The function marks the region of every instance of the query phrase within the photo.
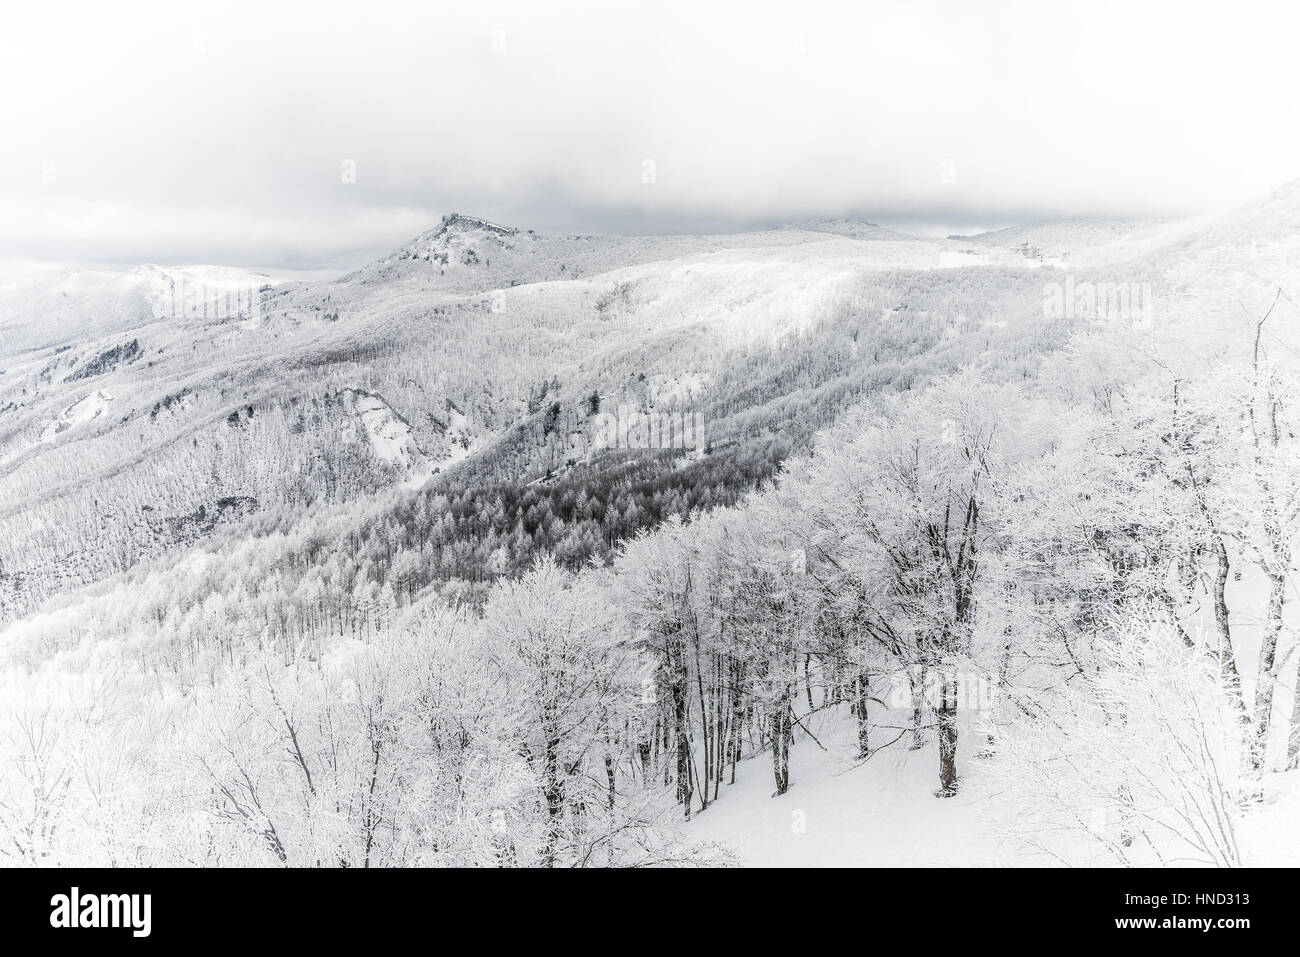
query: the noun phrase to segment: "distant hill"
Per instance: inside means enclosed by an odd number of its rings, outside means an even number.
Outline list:
[[[806,449],[843,410],[874,392],[908,389],[967,364],[999,364],[1025,376],[1068,335],[1068,327],[1043,316],[1043,288],[1062,264],[1028,260],[1016,250],[1021,241],[1076,250],[1067,263],[1084,278],[1159,282],[1170,295],[1229,298],[1216,291],[1224,268],[1266,290],[1300,221],[1295,185],[1232,215],[1166,226],[1112,222],[1040,224],[945,240],[910,237],[866,222],[822,221],[733,236],[549,236],[456,214],[384,257],[334,281],[290,282],[235,269],[143,266],[121,274],[83,273],[7,289],[0,296],[0,330],[6,335],[0,367],[0,614],[13,618],[73,589],[199,544],[270,527],[312,538],[337,521],[380,524],[355,527],[387,567],[430,520],[441,523],[432,559],[423,540],[419,587],[512,574],[540,549],[557,551],[569,565],[605,555],[619,539],[671,516],[730,503],[767,481],[785,458]],[[632,450],[601,445],[602,415],[702,415],[708,430],[703,447]],[[159,310],[156,292],[170,283],[257,292],[250,311]]]

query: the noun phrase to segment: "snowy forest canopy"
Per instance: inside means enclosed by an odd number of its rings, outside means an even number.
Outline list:
[[[45,392],[96,380],[126,417],[79,441],[33,445],[34,424],[11,428],[6,483],[33,504],[6,516],[0,856],[19,864],[628,866],[745,863],[757,847],[810,825],[804,803],[835,787],[862,816],[884,801],[988,810],[978,825],[1004,849],[977,862],[1243,865],[1296,835],[1277,829],[1300,757],[1296,599],[1300,493],[1300,341],[1287,248],[1232,247],[1240,259],[1224,273],[1196,246],[1128,270],[1160,274],[1157,320],[1096,322],[1036,314],[1043,274],[996,263],[931,273],[893,268],[873,273],[803,323],[739,342],[716,335],[717,320],[668,331],[642,325],[677,308],[675,275],[660,268],[571,291],[516,286],[498,321],[474,292],[425,312],[447,335],[434,342],[393,328],[391,307],[341,318],[322,302],[369,295],[349,283],[267,295],[300,303],[261,330],[276,349],[296,350],[307,330],[329,346],[311,364],[271,363],[191,386],[180,373],[160,399],[137,373],[143,355],[168,356],[143,332],[55,373],[31,366],[15,416],[38,415]],[[602,406],[622,402],[707,413],[710,443],[698,453],[593,449],[590,422]],[[93,485],[42,488],[37,455],[102,472]],[[364,412],[408,442],[386,459],[352,430]],[[709,297],[741,295],[757,280],[740,268],[706,279]],[[551,358],[590,346],[599,358],[540,375]],[[384,269],[442,269],[421,246]],[[921,846],[938,810],[916,810],[911,838]],[[250,334],[214,324],[233,358]],[[764,823],[729,832],[729,804]],[[508,330],[528,328],[530,345],[505,355]],[[791,278],[778,270],[761,289],[785,290]],[[774,801],[788,805],[776,819],[753,809]]]

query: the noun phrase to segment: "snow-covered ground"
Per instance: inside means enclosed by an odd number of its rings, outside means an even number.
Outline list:
[[[73,427],[92,421],[104,413],[114,401],[114,396],[106,390],[99,390],[80,398],[65,408],[56,420],[50,423],[42,434],[42,442],[52,441],[55,437]]]
[[[452,408],[446,411],[446,429],[447,451],[442,456],[426,453],[417,442],[411,426],[382,396],[359,389],[345,390],[345,405],[361,424],[366,438],[374,455],[381,461],[408,471],[403,487],[417,489],[439,472],[469,457],[483,445],[483,438],[473,435],[468,419],[459,410]]]
[[[686,826],[693,841],[718,842],[732,850],[744,866],[984,866],[1014,863],[1014,851],[1000,844],[987,818],[993,806],[975,787],[965,787],[955,798],[936,799],[937,761],[933,740],[921,751],[908,751],[905,739],[861,762],[853,754],[853,723],[846,707],[810,725],[826,751],[798,729],[790,760],[790,787],[786,794],[775,797],[770,753],[761,753],[738,763],[736,785],[723,784],[718,802]],[[961,773],[969,780],[973,760],[959,751]],[[877,731],[883,744],[898,732]]]
[[[1045,855],[1033,853],[1011,835],[1004,823],[1016,812],[991,784],[997,758],[980,758],[975,747],[980,741],[972,727],[963,727],[958,763],[963,787],[954,798],[936,799],[937,759],[933,738],[917,752],[907,749],[907,737],[860,762],[854,755],[854,722],[846,706],[817,717],[809,724],[821,745],[797,729],[790,757],[790,786],[785,795],[776,797],[770,752],[752,754],[737,765],[735,785],[723,784],[717,801],[685,826],[691,841],[722,844],[745,866],[777,867],[998,866],[1053,866],[1060,863]],[[1237,831],[1246,866],[1300,867],[1300,771],[1265,775],[1264,800],[1247,811]],[[882,744],[898,732],[876,731]],[[1088,859],[1084,847],[1079,860]]]
[[[952,252],[953,259],[940,261],[940,248],[933,242],[920,240],[868,242],[830,236],[778,246],[730,249],[682,258],[669,263],[654,263],[615,270],[600,276],[607,283],[631,285],[638,320],[662,331],[683,325],[703,325],[722,340],[731,344],[773,342],[808,328],[851,298],[863,273],[897,269],[926,271],[978,263],[979,257]]]
[[[6,284],[0,291],[0,355],[72,340],[107,335],[144,325],[161,318],[207,317],[249,319],[250,307],[265,286],[281,286],[292,280],[248,269],[210,265],[164,266],[145,264],[121,271],[83,270],[39,275]]]
[[[381,396],[357,390],[348,390],[345,394],[351,410],[357,417],[363,426],[375,456],[388,463],[402,467],[408,467],[419,458],[420,453],[412,437],[410,425],[395,412]]]

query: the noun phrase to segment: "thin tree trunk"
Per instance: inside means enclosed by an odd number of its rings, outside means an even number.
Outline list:
[[[1287,752],[1287,770],[1300,770],[1300,669],[1298,669],[1293,698],[1293,705]]]
[[[908,750],[921,750],[924,746],[924,731],[923,724],[925,708],[924,701],[924,686],[925,674],[923,669],[909,669],[909,679],[913,703],[913,725],[912,742]]]
[[[702,810],[707,809],[709,802],[709,793],[708,784],[711,778],[712,742],[714,728],[706,701],[703,680],[703,669],[701,661],[699,644],[698,640],[693,642],[696,667],[698,697],[700,708],[700,725],[702,733],[703,765],[703,773],[700,777],[701,789]]]
[[[604,761],[607,779],[607,785],[608,793],[607,797],[609,810],[613,810],[615,805],[616,787],[615,769],[613,755],[613,744],[607,715],[602,714],[602,722],[605,727],[605,741],[606,745],[604,757]]]
[[[1211,587],[1218,641],[1217,653],[1225,679],[1229,677],[1235,682],[1239,679],[1230,631],[1228,609],[1226,598],[1226,589],[1230,574],[1230,562],[1226,547],[1221,539],[1216,536],[1214,548],[1216,563],[1215,572]]]
[[[857,730],[858,754],[859,758],[866,758],[869,754],[869,737],[868,706],[870,690],[870,672],[864,668],[858,675],[854,709],[857,720]]]
[[[671,684],[676,740],[677,800],[683,804],[685,816],[689,820],[693,793],[692,779],[690,770],[691,754],[688,732],[689,708],[686,693],[687,678],[680,663],[679,654]]]
[[[1251,756],[1253,770],[1260,771],[1264,767],[1273,706],[1273,699],[1277,676],[1275,672],[1277,647],[1283,624],[1282,617],[1285,598],[1285,576],[1269,573],[1270,584],[1267,617],[1261,645],[1255,704],[1255,735]]]
[[[793,724],[790,714],[790,689],[787,685],[771,718],[773,762],[777,796],[782,795],[787,791],[789,784],[789,750],[792,736]]]
[[[939,703],[936,711],[939,741],[939,767],[940,786],[936,794],[941,797],[950,797],[957,793],[957,772],[956,765],[958,740],[957,717],[957,678],[955,672],[945,669],[941,676]]]
[[[997,751],[997,743],[994,725],[994,715],[997,702],[995,697],[993,700],[981,701],[981,716],[987,727],[986,745],[978,756],[984,758],[993,757]],[[997,696],[1001,695],[1008,682],[1011,651],[1012,647],[1010,626],[1004,630],[1005,642],[999,668],[998,680],[995,690]],[[981,697],[983,692],[981,688]]]
[[[558,764],[558,751],[560,742],[558,738],[552,738],[547,741],[544,759],[543,778],[543,787],[548,813],[546,837],[542,858],[543,867],[553,867],[560,836],[560,818],[563,812],[564,796],[564,787],[559,775]]]

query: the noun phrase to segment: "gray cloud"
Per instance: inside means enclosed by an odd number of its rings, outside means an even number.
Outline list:
[[[356,261],[404,240],[454,209],[546,231],[627,232],[729,231],[815,217],[851,216],[935,231],[1082,215],[1143,218],[1186,214],[1246,199],[1300,173],[1300,102],[1294,97],[1290,50],[1298,15],[1285,5],[1235,3],[1229,20],[1195,11],[1195,4],[924,2],[778,4],[653,2],[350,3],[219,3],[180,11],[167,4],[45,6],[5,16],[0,28],[0,259],[195,262],[303,268]]]

